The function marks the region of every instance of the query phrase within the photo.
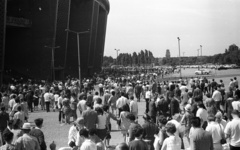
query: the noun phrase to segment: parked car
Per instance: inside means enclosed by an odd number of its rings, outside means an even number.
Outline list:
[[[195,75],[208,75],[212,72],[209,70],[203,69],[205,70],[199,70],[195,71]]]

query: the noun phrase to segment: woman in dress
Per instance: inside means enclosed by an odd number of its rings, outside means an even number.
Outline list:
[[[181,150],[181,138],[173,133],[177,132],[175,131],[177,130],[175,125],[171,123],[167,123],[166,126],[166,132],[169,137],[164,140],[161,150]]]
[[[128,142],[126,140],[127,133],[130,125],[130,123],[126,117],[129,113],[129,107],[126,103],[122,108],[122,112],[120,114],[120,119],[121,123],[120,126],[122,135],[123,133],[124,142]]]

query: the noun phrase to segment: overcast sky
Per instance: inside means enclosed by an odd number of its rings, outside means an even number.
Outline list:
[[[141,50],[147,49],[152,51],[155,57],[164,57],[165,55],[166,49],[169,49],[173,57],[178,56],[178,42],[177,37],[180,37],[181,56],[185,52],[185,56],[197,56],[197,49],[200,49],[200,45],[202,45],[202,51],[203,55],[212,55],[218,53],[223,53],[228,46],[234,43],[240,47],[240,0],[110,0],[110,11],[108,18],[104,55],[116,57],[116,51],[113,49],[120,49],[120,52],[125,53],[139,52]]]

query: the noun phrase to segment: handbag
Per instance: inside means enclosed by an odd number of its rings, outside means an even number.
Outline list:
[[[223,131],[220,125],[219,123],[219,125],[221,132],[221,138],[220,142],[222,145],[226,143],[227,143],[227,142],[223,135]]]

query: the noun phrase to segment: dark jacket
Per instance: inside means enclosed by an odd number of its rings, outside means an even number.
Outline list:
[[[41,150],[46,150],[47,148],[45,141],[44,135],[42,131],[39,129],[35,129],[37,128],[33,129],[32,129],[29,134],[32,136],[36,137],[39,143]]]
[[[175,98],[171,100],[170,106],[170,110],[171,116],[172,116],[177,113],[179,113],[179,108],[180,110],[179,105],[179,103]]]

